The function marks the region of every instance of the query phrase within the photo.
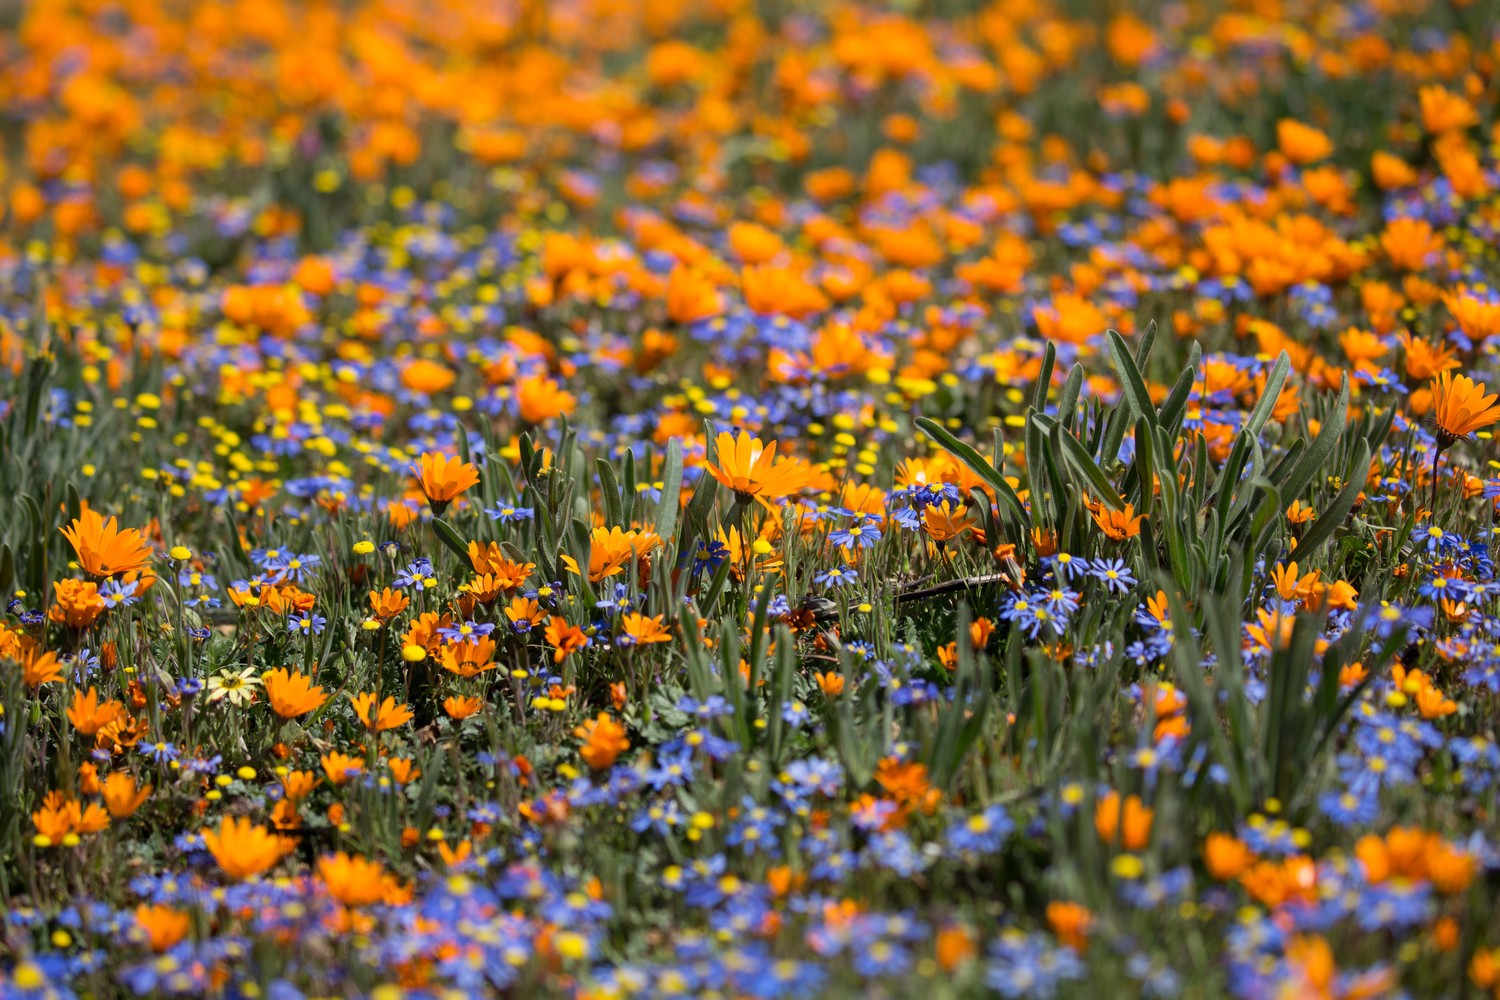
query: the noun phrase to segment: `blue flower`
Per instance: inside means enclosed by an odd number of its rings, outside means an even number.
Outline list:
[[[288,619],[288,631],[294,635],[299,632],[305,636],[312,634],[321,634],[327,623],[326,617],[309,612],[293,616]]]
[[[1121,594],[1127,593],[1137,582],[1130,570],[1121,558],[1096,560],[1090,567],[1090,575],[1104,584],[1110,592]]]
[[[949,828],[948,841],[950,853],[963,854],[989,854],[997,852],[1002,848],[1005,840],[1014,830],[1014,824],[1002,806],[997,804],[990,806],[982,812],[970,815],[952,823]]]
[[[533,508],[512,506],[503,504],[495,508],[485,508],[484,512],[493,520],[505,523],[512,523],[531,519],[534,514]]]
[[[1052,945],[1042,934],[1026,934],[1010,928],[990,948],[990,963],[986,975],[987,984],[1004,997],[1048,1000],[1055,995],[1062,983],[1083,978],[1085,971],[1083,963],[1071,948]]]
[[[495,627],[494,623],[479,623],[472,621],[467,621],[460,623],[451,623],[438,629],[438,634],[451,642],[458,642],[469,641],[475,637],[487,637],[492,633]]]
[[[815,575],[815,582],[824,587],[835,588],[856,582],[858,578],[858,573],[854,568],[846,565],[836,565]]]
[[[424,590],[432,577],[433,569],[432,563],[426,557],[416,559],[403,570],[398,572],[393,581],[393,587],[400,588],[411,587],[419,591]]]
[[[831,531],[828,536],[830,541],[846,549],[860,548],[861,549],[873,547],[881,537],[881,531],[876,524],[864,520],[849,526]]]

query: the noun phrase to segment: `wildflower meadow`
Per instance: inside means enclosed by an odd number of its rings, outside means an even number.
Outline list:
[[[29,0],[0,6],[0,998],[84,998],[839,997],[1331,1000],[1500,996],[1500,503],[1500,8],[1485,0]]]

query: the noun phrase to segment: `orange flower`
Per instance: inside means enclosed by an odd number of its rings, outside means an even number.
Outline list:
[[[449,696],[443,703],[444,712],[453,720],[462,720],[478,713],[483,708],[483,703],[479,698],[470,696]]]
[[[321,857],[318,862],[318,873],[330,895],[346,906],[355,907],[370,905],[384,899],[393,882],[379,861],[351,855],[341,852]]]
[[[335,785],[341,785],[353,775],[363,771],[364,767],[363,761],[335,751],[331,751],[320,758],[320,763],[330,782]]]
[[[440,393],[451,387],[456,380],[456,374],[445,365],[426,359],[418,359],[407,366],[401,373],[401,379],[403,386],[416,392],[428,395]]]
[[[1093,919],[1090,911],[1079,903],[1059,901],[1051,901],[1046,908],[1046,917],[1050,928],[1062,943],[1081,953],[1087,950],[1088,940],[1088,931]]]
[[[1419,380],[1429,380],[1444,371],[1450,371],[1461,367],[1461,363],[1455,355],[1452,348],[1445,344],[1434,345],[1424,340],[1414,337],[1407,331],[1403,330],[1397,336],[1406,351],[1404,365],[1407,376]]]
[[[1421,686],[1416,693],[1415,699],[1419,712],[1424,719],[1430,720],[1457,713],[1458,707],[1456,703],[1444,695],[1442,691],[1429,682]]]
[[[1439,450],[1445,448],[1444,440],[1449,444],[1478,430],[1500,421],[1500,408],[1494,405],[1500,394],[1485,395],[1485,385],[1463,375],[1454,376],[1444,370],[1435,378],[1431,386],[1433,397],[1433,416],[1439,430]]]
[[[496,667],[493,657],[496,646],[493,640],[487,637],[479,637],[471,642],[451,643],[443,646],[439,654],[440,662],[444,669],[461,677],[469,678]]]
[[[1299,165],[1307,165],[1328,157],[1333,151],[1333,144],[1327,135],[1319,129],[1291,119],[1281,119],[1277,125],[1277,138],[1279,150],[1290,160]]]
[[[546,641],[554,647],[554,661],[559,664],[572,652],[586,647],[589,642],[587,635],[580,628],[570,625],[559,616],[554,616],[549,622],[544,634]]]
[[[798,492],[808,484],[810,472],[806,464],[792,457],[776,461],[777,441],[766,445],[761,440],[742,431],[737,437],[727,431],[718,433],[716,440],[718,465],[708,463],[707,470],[720,483],[735,492],[738,504],[748,503],[752,498],[772,510],[769,501]]]
[[[803,319],[830,306],[829,300],[816,286],[810,283],[794,268],[766,264],[745,267],[742,272],[742,289],[746,304],[754,311],[763,315],[783,314],[794,319]]]
[[[98,578],[105,578],[145,568],[151,555],[151,548],[137,528],[119,530],[115,517],[104,520],[94,509],[82,509],[79,517],[61,530],[74,549],[80,565],[88,575]]]
[[[369,591],[369,602],[376,618],[383,622],[387,622],[406,609],[410,602],[408,597],[401,591],[394,591],[388,587],[378,593],[374,591]]]
[[[941,544],[956,538],[976,527],[973,519],[969,517],[967,507],[962,504],[949,505],[929,505],[923,508],[923,529],[932,540]]]
[[[504,593],[506,589],[498,578],[491,574],[481,574],[475,576],[469,581],[463,584],[458,588],[460,593],[467,594],[480,604],[486,607],[490,606]]]
[[[114,819],[126,819],[135,813],[151,794],[153,786],[147,785],[138,788],[134,776],[127,772],[112,772],[103,782],[102,794],[109,813]]]
[[[271,834],[265,827],[253,824],[248,817],[234,817],[225,815],[217,830],[208,827],[201,832],[205,845],[228,877],[238,881],[259,875],[268,870],[295,847],[295,842],[289,838]]]
[[[190,914],[166,906],[141,904],[137,906],[134,912],[136,931],[144,938],[144,942],[153,952],[160,953],[167,951],[186,936],[191,926]]]
[[[298,770],[289,772],[282,777],[282,784],[286,797],[294,801],[300,802],[312,793],[319,780],[314,772]]]
[[[321,707],[328,699],[323,687],[314,685],[309,676],[282,667],[265,673],[261,676],[269,703],[276,714],[283,718],[297,718]]]
[[[1070,293],[1062,293],[1053,296],[1050,305],[1033,307],[1032,316],[1042,337],[1046,339],[1071,344],[1083,344],[1103,334],[1110,323],[1106,314],[1083,296]]]
[[[649,617],[631,612],[622,618],[621,627],[624,633],[631,641],[632,645],[668,642],[672,640],[672,632],[663,623],[663,615]]]
[[[410,758],[392,758],[388,759],[387,764],[393,777],[399,785],[404,785],[421,776],[421,771]]]
[[[505,617],[511,622],[512,626],[521,627],[528,631],[547,617],[547,613],[535,599],[517,595],[504,610]]]
[[[1373,154],[1371,164],[1373,178],[1377,186],[1384,190],[1388,190],[1413,185],[1418,181],[1418,174],[1403,159],[1384,151],[1378,151]]]
[[[1440,85],[1434,84],[1421,87],[1418,94],[1424,131],[1432,135],[1462,131],[1479,123],[1479,116],[1472,104],[1465,98],[1449,91]]]
[[[576,407],[576,397],[572,394],[562,390],[556,381],[543,375],[537,375],[520,380],[514,388],[521,418],[529,424],[540,424],[560,415],[571,415]]]
[[[67,712],[67,717],[74,728],[85,736],[92,737],[102,728],[111,722],[125,717],[126,712],[122,703],[111,700],[100,704],[96,688],[91,686],[86,693],[75,689],[72,702]]]
[[[622,573],[634,558],[639,565],[646,565],[649,554],[663,542],[654,532],[643,529],[622,530],[618,525],[610,528],[599,526],[592,530],[588,576],[590,582],[598,582],[602,579]],[[581,572],[576,560],[565,554],[561,557],[571,572],[577,574]]]
[[[1394,267],[1407,271],[1421,271],[1427,268],[1443,250],[1446,242],[1440,233],[1436,233],[1428,221],[1406,217],[1391,220],[1380,237],[1380,244]]]
[[[19,659],[21,663],[23,681],[27,688],[34,690],[43,684],[56,682],[63,679],[62,668],[54,651],[43,651],[33,638],[25,636],[19,644]]]
[[[48,612],[49,619],[55,623],[76,629],[88,628],[106,608],[95,582],[67,579],[54,582],[55,602]]]
[[[403,704],[398,706],[393,696],[387,696],[376,709],[378,694],[371,692],[365,692],[351,698],[356,717],[371,731],[376,733],[399,727],[412,719],[414,714],[410,708]]]
[[[1453,315],[1464,335],[1477,345],[1500,333],[1500,301],[1492,297],[1472,294],[1469,289],[1461,287],[1454,292],[1442,294],[1441,298],[1448,310]],[[1456,361],[1451,367],[1459,367]]]
[[[1255,859],[1255,855],[1245,843],[1234,836],[1229,834],[1214,832],[1207,836],[1203,850],[1204,861],[1210,875],[1219,882],[1234,879],[1248,869]]]
[[[1122,801],[1119,793],[1111,791],[1097,803],[1095,817],[1096,831],[1103,842],[1113,845],[1120,840],[1121,827],[1123,826],[1123,845],[1126,850],[1135,851],[1143,849],[1149,841],[1155,812],[1145,805],[1138,796],[1132,795]]]
[[[413,465],[412,471],[435,513],[441,513],[454,499],[479,482],[479,474],[474,466],[456,457],[450,457],[433,451],[421,454],[418,464]]]
[[[1108,538],[1118,541],[1122,541],[1138,535],[1144,515],[1135,515],[1132,504],[1127,503],[1122,510],[1115,510],[1103,507],[1092,513],[1093,519]]]
[[[943,928],[936,936],[935,945],[935,956],[940,969],[951,972],[973,959],[977,950],[974,935],[967,928],[955,925]]]
[[[1251,896],[1266,906],[1276,908],[1293,899],[1310,900],[1316,897],[1317,869],[1311,859],[1299,854],[1279,860],[1259,860],[1241,873],[1238,880]]]
[[[673,322],[681,324],[692,324],[720,315],[724,308],[723,299],[712,280],[701,272],[679,264],[672,271],[667,281],[666,296],[668,316]]]
[[[601,770],[610,768],[621,753],[629,749],[630,745],[625,729],[607,713],[601,712],[596,719],[586,721],[574,730],[574,735],[584,741],[579,753],[592,769]]]
[[[92,803],[85,808],[77,799],[68,798],[61,791],[53,790],[43,799],[42,808],[31,815],[39,837],[46,838],[46,843],[39,842],[37,846],[49,846],[60,843],[69,843],[70,837],[97,832],[109,826],[109,816],[103,807]]]
[[[493,576],[497,585],[504,590],[513,590],[523,586],[530,574],[536,568],[534,563],[516,563],[507,558],[498,543],[490,542],[484,547],[477,542],[471,541],[468,548],[471,565],[476,573]]]

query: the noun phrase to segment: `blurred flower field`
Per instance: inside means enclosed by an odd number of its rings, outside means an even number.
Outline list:
[[[958,997],[1300,1000],[1500,996],[1500,583],[1490,549],[1500,522],[1500,205],[1500,24],[1490,0],[935,0],[877,3],[794,0],[36,0],[0,8],[0,878],[0,997]]]

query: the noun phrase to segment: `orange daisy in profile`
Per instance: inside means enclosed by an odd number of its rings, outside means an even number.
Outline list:
[[[811,475],[805,463],[796,459],[786,458],[775,462],[777,443],[764,444],[760,439],[743,432],[736,436],[728,432],[720,432],[716,439],[718,465],[708,464],[707,468],[717,481],[735,492],[738,504],[747,504],[752,498],[771,509],[769,501],[795,493],[808,484]]]
[[[120,529],[114,516],[104,520],[97,511],[85,508],[68,526],[60,529],[72,546],[85,573],[97,578],[106,578],[145,568],[152,554],[151,548],[138,528]]]
[[[1454,443],[1476,431],[1500,422],[1500,406],[1495,405],[1500,394],[1485,395],[1486,386],[1463,375],[1454,375],[1448,371],[1442,371],[1433,380],[1430,388],[1432,399],[1431,411],[1437,428],[1436,440],[1433,454],[1431,499],[1428,505],[1435,507],[1438,487],[1438,473],[1442,454]]]
[[[1476,384],[1470,377],[1443,371],[1432,382],[1433,416],[1438,428],[1439,451],[1444,449],[1455,441],[1500,421],[1500,406],[1494,405],[1500,394],[1485,395],[1486,386],[1482,383]]]
[[[419,462],[412,467],[413,474],[435,513],[441,514],[454,499],[479,482],[478,470],[470,463],[435,452],[427,452],[420,456]]]

